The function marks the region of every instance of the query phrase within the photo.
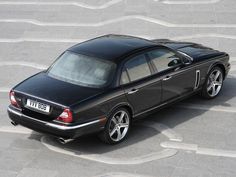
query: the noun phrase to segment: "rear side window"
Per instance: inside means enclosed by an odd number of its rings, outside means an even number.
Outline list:
[[[150,52],[148,52],[148,55],[151,60],[155,66],[158,72],[160,72],[174,67],[182,63],[179,57],[173,52],[166,49],[158,49]]]
[[[125,65],[125,69],[122,74],[121,79],[121,83],[125,84],[126,83],[128,82],[128,78],[131,80],[129,81],[134,81],[148,76],[151,75],[151,72],[145,56],[143,55],[139,55],[129,60]]]

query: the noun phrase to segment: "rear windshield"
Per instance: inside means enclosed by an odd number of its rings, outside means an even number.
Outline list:
[[[115,64],[111,62],[104,60],[91,57],[71,52],[67,51],[59,57],[53,65],[49,68],[48,73],[49,76],[56,78],[63,81],[78,85],[90,87],[102,87],[106,85],[112,79],[114,72],[115,68]]]

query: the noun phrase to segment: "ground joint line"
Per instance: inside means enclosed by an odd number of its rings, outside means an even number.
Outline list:
[[[4,38],[0,38],[0,43],[13,43],[30,42],[40,42],[57,43],[79,43],[85,41],[87,40],[85,39],[70,39],[66,38],[62,39],[54,38],[18,38],[12,39]],[[219,34],[215,33],[207,33],[203,34],[197,34],[184,36],[174,37],[170,37],[170,39],[175,40],[182,40],[198,38],[218,38],[231,39],[235,40],[236,39],[236,35]],[[151,39],[155,37],[143,36],[138,36],[144,38]],[[236,60],[236,58],[234,57],[230,57],[231,60]]]
[[[60,1],[51,2],[47,2],[31,1],[30,2],[26,1],[15,1],[17,2],[11,1],[2,1],[1,0],[0,5],[51,5],[68,6],[75,6],[84,8],[93,10],[104,9],[119,3],[125,0],[111,0],[101,5],[96,5],[98,6],[93,5],[89,5],[85,3],[81,2],[73,1],[60,2]]]
[[[0,132],[6,133],[10,133],[25,134],[32,134],[33,132],[33,131],[27,128],[20,126],[14,127],[16,126],[3,126],[1,127],[0,128]]]
[[[12,39],[4,38],[0,38],[0,43],[14,43],[29,42],[41,42],[56,43],[79,43],[85,41],[85,38],[84,40],[82,39],[66,39],[50,38],[18,38]]]
[[[99,175],[93,176],[94,177],[152,177],[150,176],[143,175],[139,174],[128,173],[118,172],[110,172],[108,173],[107,173]]]
[[[177,40],[184,40],[188,39],[201,38],[219,38],[230,39],[234,39],[234,40],[236,39],[236,35],[221,34],[215,33],[207,33],[203,34],[197,34],[182,36],[174,37],[170,39]]]
[[[92,10],[106,9],[123,1],[125,0],[112,0],[100,5],[90,5],[82,2],[72,1],[63,2],[57,1],[54,2],[50,1],[46,2],[34,1],[27,2],[29,1],[2,1],[1,0],[0,5],[48,5],[71,6],[75,6]],[[186,5],[191,4],[211,4],[220,2],[222,0],[197,0],[193,1],[189,0],[179,0],[175,1],[171,0],[154,0],[154,2],[159,2],[165,4],[171,5],[172,4]]]
[[[140,164],[169,157],[175,155],[178,151],[174,149],[165,149],[151,153],[143,155],[139,155],[135,157],[129,158],[125,157],[121,158],[117,158],[109,157],[103,155],[97,154],[86,154],[82,153],[79,151],[75,151],[64,148],[60,148],[55,142],[45,137],[42,137],[41,140],[42,144],[43,144],[49,149],[56,152],[85,159],[98,162],[107,164],[120,165],[128,164],[129,165]],[[143,123],[142,125],[156,129],[158,131],[169,139],[169,141],[173,141],[172,138],[173,138],[178,141],[182,141],[182,137],[176,133],[172,130],[163,124],[158,123],[154,122],[148,122],[150,121]]]
[[[149,122],[145,122],[141,124],[148,127],[150,127],[157,130],[158,131],[162,134],[166,136],[171,141],[176,141],[180,142],[183,141],[183,137],[179,134],[177,133],[167,126],[163,124],[158,123],[151,121],[147,121]]]
[[[47,66],[31,62],[21,61],[1,61],[0,63],[0,67],[3,66],[24,66],[34,68],[41,70],[43,70],[47,69]]]
[[[232,113],[236,113],[236,109],[234,107],[218,106],[213,106],[215,105],[209,106],[205,105],[193,104],[186,103],[182,103],[178,105],[175,106],[181,108],[194,109],[208,111],[224,112]]]
[[[228,150],[219,149],[207,148],[200,147],[196,144],[185,143],[179,142],[175,142],[170,141],[166,142],[162,142],[161,145],[162,147],[167,148],[180,150],[191,151],[195,152],[197,154],[213,156],[218,156],[225,157],[236,158],[236,151]]]
[[[0,22],[5,23],[27,23],[38,26],[45,26],[64,27],[99,27],[107,25],[121,22],[129,20],[141,20],[143,21],[152,23],[167,27],[173,27],[180,28],[178,27],[185,28],[236,28],[236,24],[178,24],[172,23],[162,20],[157,19],[152,17],[149,17],[141,15],[127,15],[129,16],[124,16],[112,19],[105,20],[100,22],[88,23],[79,23],[73,22],[69,23],[59,22],[43,22],[36,19],[0,19]]]
[[[194,4],[212,4],[220,2],[222,0],[191,0],[193,1],[189,0],[161,0],[161,3],[168,4],[177,4],[181,5]],[[156,1],[160,1],[158,0],[153,0]]]

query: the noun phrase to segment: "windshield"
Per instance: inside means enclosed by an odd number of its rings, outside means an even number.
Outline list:
[[[56,78],[60,80],[78,85],[90,87],[102,87],[106,85],[111,79],[113,75],[115,67],[115,64],[111,62],[83,55],[67,51],[59,57],[53,65],[49,68],[48,73],[49,76]]]

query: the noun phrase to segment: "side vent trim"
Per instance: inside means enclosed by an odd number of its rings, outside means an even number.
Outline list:
[[[194,90],[198,88],[200,83],[200,70],[196,70],[196,78],[195,83]]]

